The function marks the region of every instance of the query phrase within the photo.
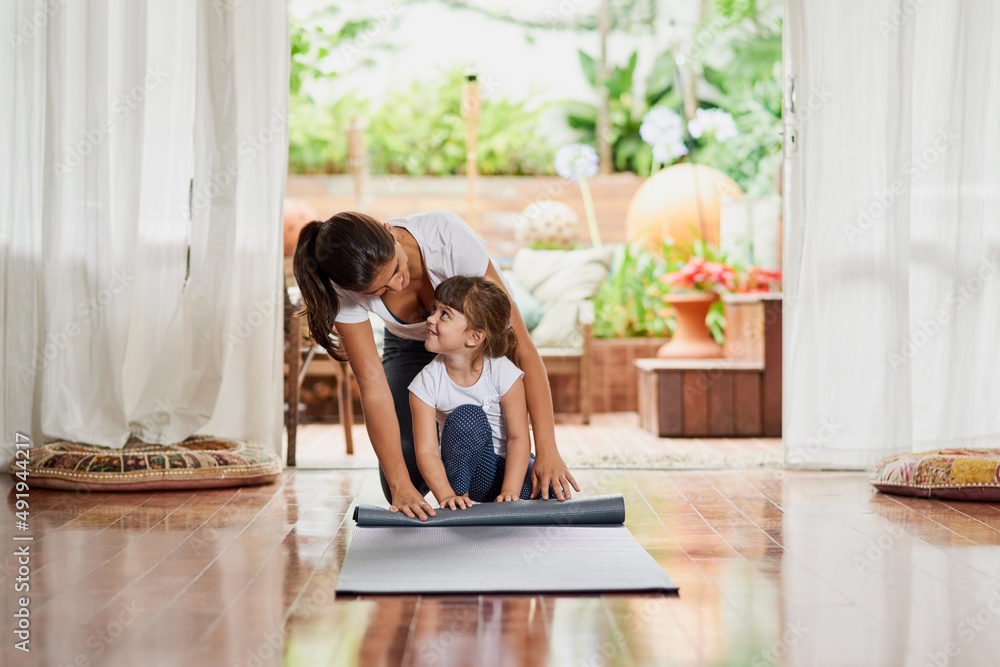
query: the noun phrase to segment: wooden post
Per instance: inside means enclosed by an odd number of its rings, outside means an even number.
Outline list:
[[[294,315],[295,310],[289,298],[286,279],[286,287],[284,291],[284,323],[285,345],[285,362],[287,369],[285,380],[285,399],[287,404],[285,416],[287,439],[286,465],[290,467],[296,466],[297,427],[299,422],[300,384],[299,380],[301,345],[300,319]]]
[[[466,124],[466,144],[467,148],[466,159],[466,167],[468,186],[468,208],[467,221],[474,231],[478,231],[476,204],[476,179],[478,171],[476,147],[477,147],[479,121],[481,110],[481,102],[480,85],[475,74],[469,74],[463,89],[461,112]]]
[[[608,0],[600,0],[597,19],[599,36],[599,52],[595,80],[598,96],[597,116],[595,130],[596,147],[599,159],[599,174],[613,174],[613,151],[609,138],[611,130],[609,92],[607,88],[608,73],[607,56],[607,38],[610,31],[610,18]]]
[[[364,205],[363,199],[364,193],[364,172],[366,164],[366,155],[363,131],[356,118],[352,118],[348,130],[348,162],[353,177],[356,208],[359,212],[363,211]]]

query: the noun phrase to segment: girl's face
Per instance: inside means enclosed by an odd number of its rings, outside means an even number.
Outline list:
[[[433,311],[427,319],[427,337],[425,346],[428,351],[446,354],[476,346],[477,332],[470,329],[464,315],[456,310],[435,301]]]
[[[369,295],[379,297],[387,293],[397,293],[406,288],[410,283],[410,278],[407,254],[398,240],[395,244],[395,256],[378,274],[365,291]]]

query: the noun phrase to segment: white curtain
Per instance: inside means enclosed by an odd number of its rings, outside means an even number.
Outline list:
[[[784,434],[786,463],[792,467],[864,469],[890,454],[953,446],[1000,447],[1000,163],[1000,4],[992,0],[933,2],[922,0],[787,0],[785,27],[786,204],[784,374]]]
[[[4,466],[10,457],[15,430],[31,435],[36,444],[57,438],[120,447],[132,434],[150,442],[174,442],[195,433],[250,439],[281,450],[281,223],[287,149],[288,33],[286,3],[263,0],[186,0],[54,1],[9,0],[0,6],[0,86],[7,100],[0,107],[0,280],[3,452]]]

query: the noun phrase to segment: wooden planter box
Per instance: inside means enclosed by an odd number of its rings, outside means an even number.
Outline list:
[[[640,427],[661,437],[748,436],[764,436],[761,403],[763,364],[749,361],[736,361],[729,359],[673,359],[648,359],[635,362],[639,372]]]
[[[657,349],[666,341],[658,338],[620,338],[616,339],[593,339],[591,345],[591,404],[593,412],[629,412],[638,410],[638,375],[634,364],[635,360],[655,357]],[[579,376],[549,376],[555,413],[575,413],[579,411]]]
[[[747,436],[780,437],[782,417],[782,303],[780,294],[736,295],[726,297],[726,342],[723,359],[654,359],[637,361],[640,423],[643,428],[661,437]]]

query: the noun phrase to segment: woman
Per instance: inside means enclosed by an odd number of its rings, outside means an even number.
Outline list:
[[[294,273],[303,298],[311,336],[336,359],[349,361],[359,385],[366,426],[379,462],[383,490],[393,510],[423,520],[436,513],[423,496],[429,491],[416,466],[408,385],[435,355],[425,349],[426,319],[433,309],[435,288],[442,280],[455,275],[486,276],[509,290],[485,250],[485,245],[455,213],[438,209],[383,223],[357,212],[341,212],[325,222],[310,222],[300,233],[293,263]],[[524,373],[525,393],[534,436],[536,458],[532,470],[532,496],[548,499],[550,486],[559,501],[571,497],[570,487],[580,490],[556,449],[552,403],[544,366],[515,306],[509,321],[518,338],[517,364]],[[379,314],[386,326],[382,360],[378,356],[368,312]]]

